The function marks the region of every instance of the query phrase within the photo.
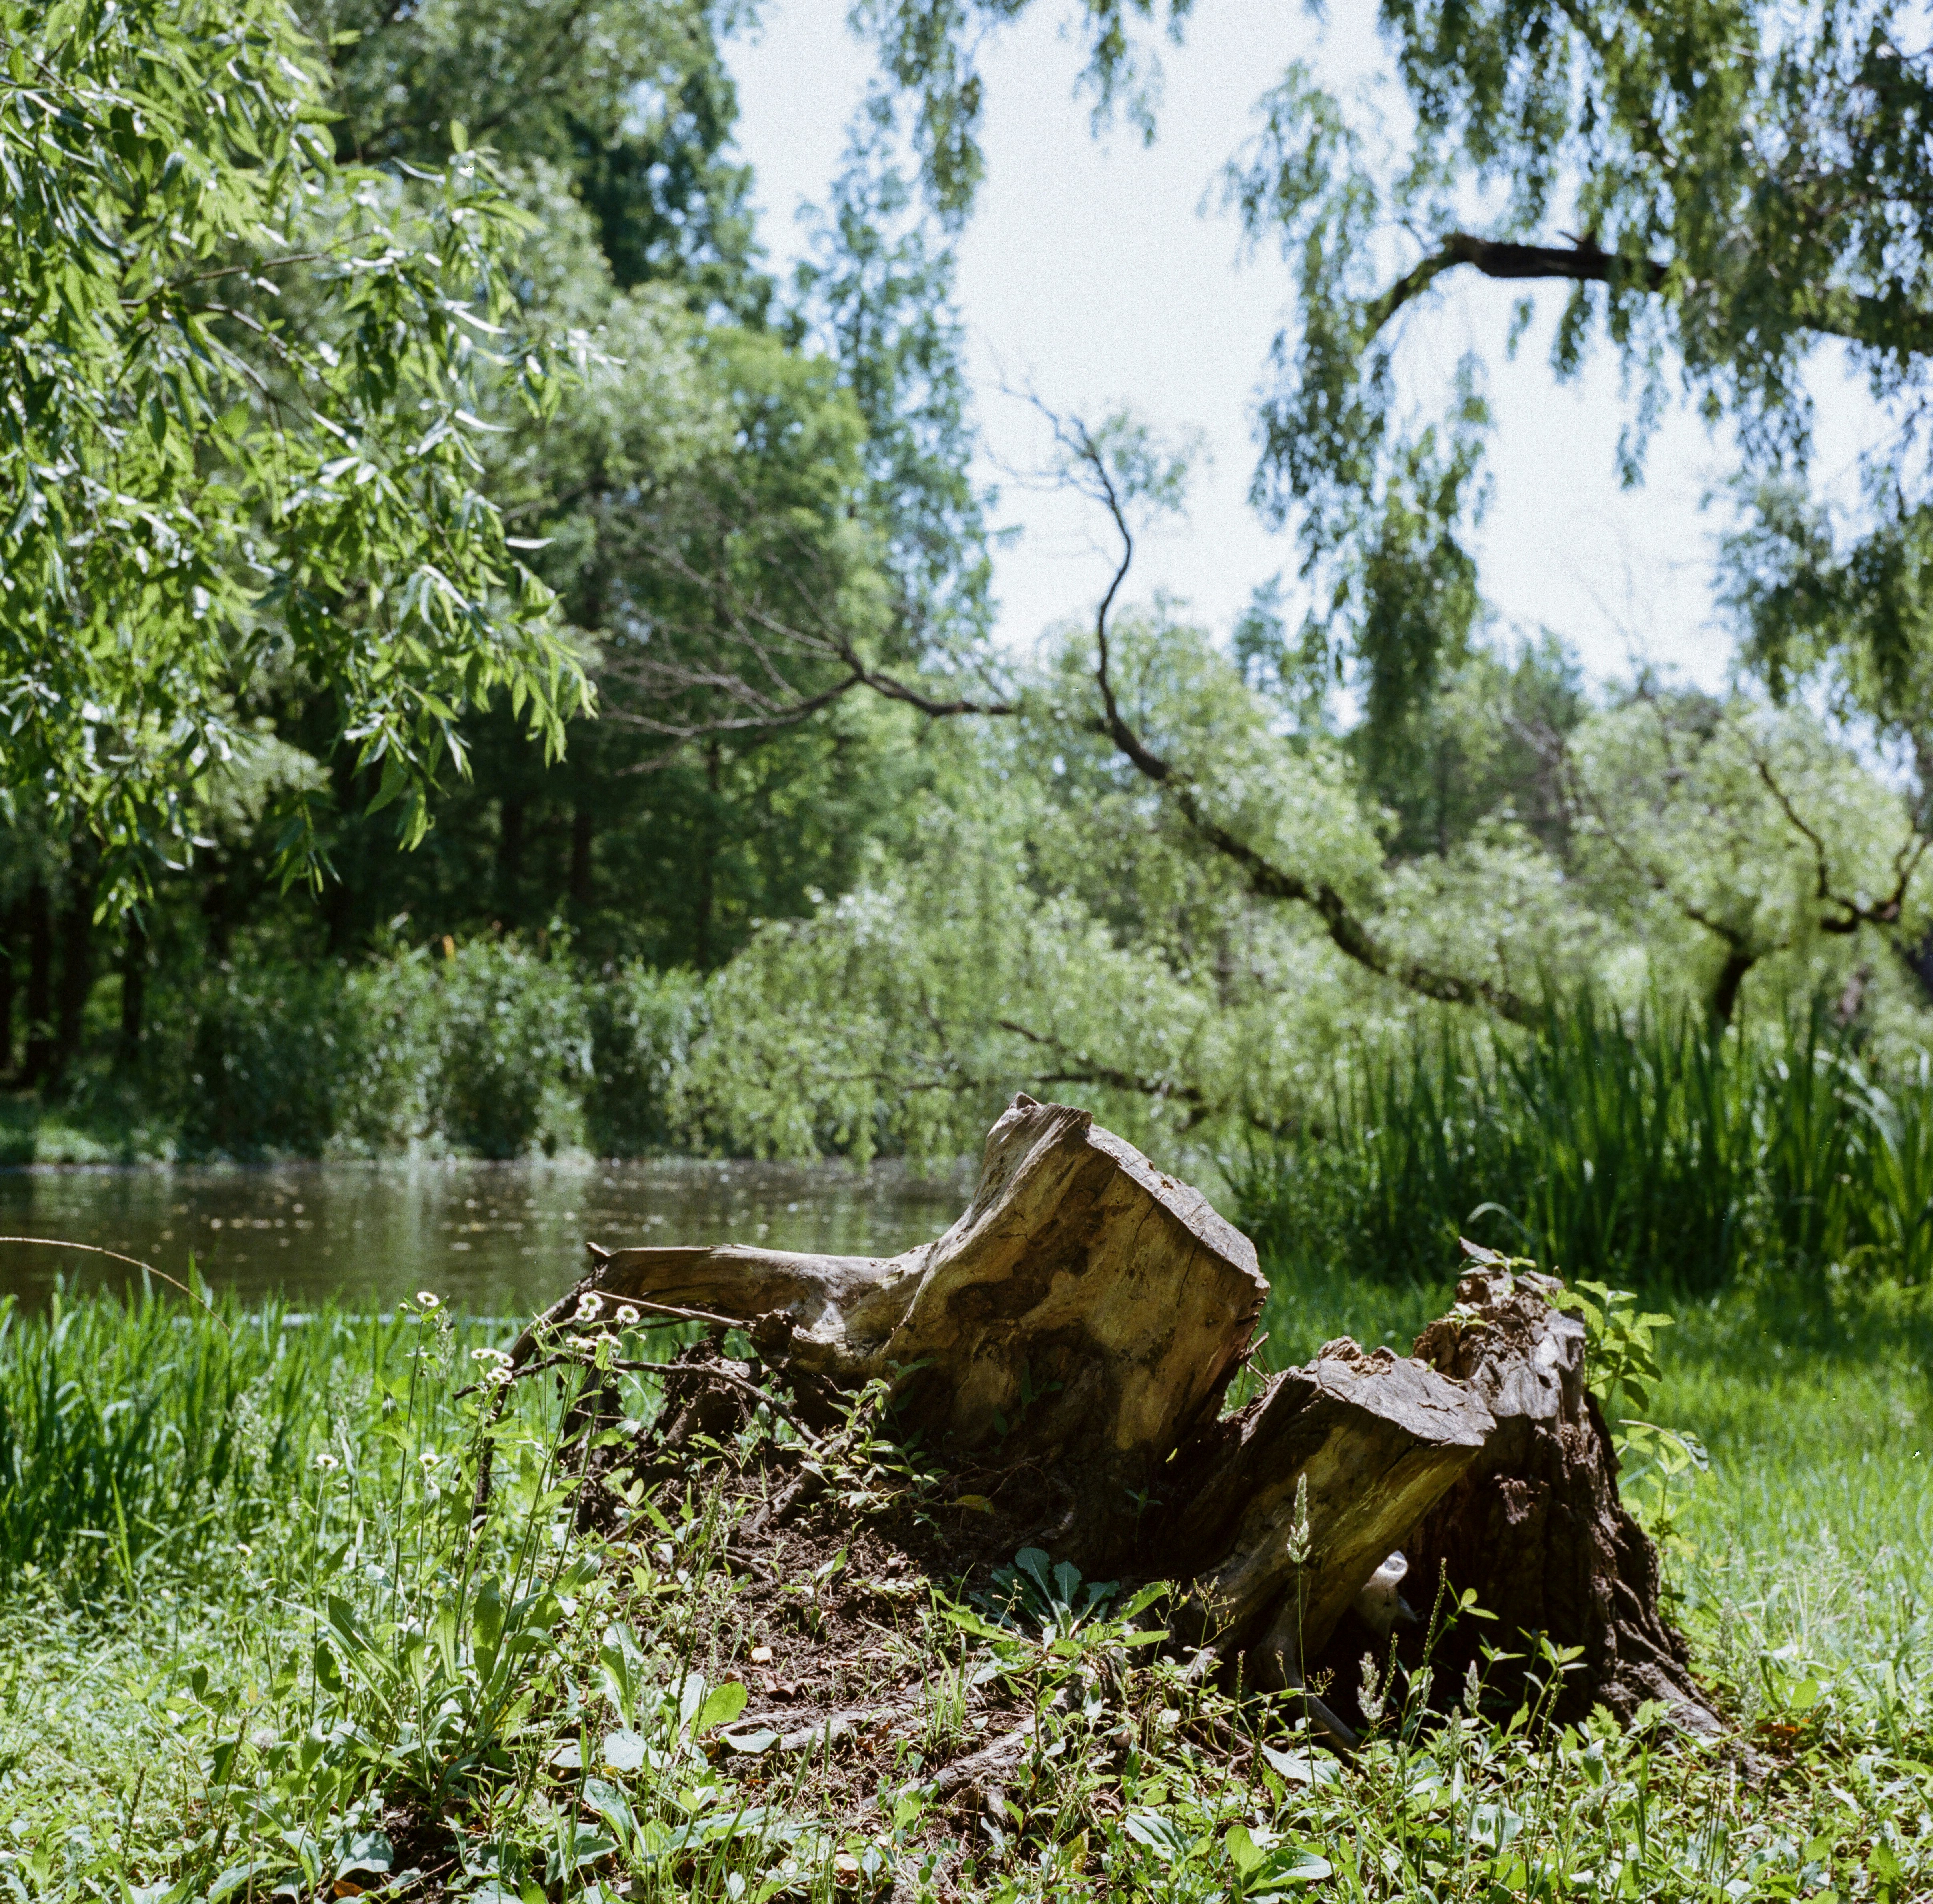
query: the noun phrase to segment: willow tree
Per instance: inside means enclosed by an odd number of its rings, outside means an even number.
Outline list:
[[[334,727],[370,767],[372,803],[397,808],[405,838],[420,837],[436,773],[462,757],[456,725],[464,710],[501,694],[555,750],[567,716],[587,701],[583,674],[482,486],[484,413],[510,392],[541,406],[556,388],[535,340],[519,334],[505,269],[524,223],[455,125],[436,170],[380,173],[337,163],[316,47],[275,0],[71,0],[52,6],[0,4],[0,800],[33,802],[57,828],[96,842],[125,871],[179,854],[192,835],[206,773],[245,740],[236,698],[264,670],[305,680],[330,698]],[[284,845],[290,870],[317,870],[306,802],[294,803]]]
[[[1933,92],[1933,60],[1918,14],[1894,0],[1794,10],[1761,0],[1677,0],[1655,8],[1607,0],[1382,0],[1378,24],[1400,110],[1346,102],[1300,62],[1260,99],[1261,130],[1228,168],[1230,197],[1257,241],[1278,243],[1295,283],[1296,319],[1275,341],[1255,500],[1280,521],[1294,520],[1306,560],[1336,568],[1350,612],[1342,635],[1385,692],[1427,678],[1432,650],[1454,627],[1417,592],[1418,577],[1461,572],[1458,527],[1479,464],[1443,435],[1417,435],[1399,401],[1393,362],[1405,323],[1426,323],[1436,293],[1471,276],[1565,290],[1551,364],[1559,380],[1576,375],[1595,345],[1619,355],[1634,395],[1620,473],[1635,479],[1675,377],[1710,421],[1732,427],[1751,470],[1757,534],[1739,552],[1754,659],[1775,678],[1823,665],[1871,711],[1919,713],[1927,638],[1919,601],[1928,473],[1922,457],[1901,458],[1933,343],[1933,270],[1927,209],[1933,167],[1922,133]],[[928,188],[945,213],[964,216],[979,182],[985,86],[975,52],[1026,0],[874,0],[856,10],[892,79],[913,95]],[[1812,410],[1807,374],[1826,349],[1841,349],[1907,433],[1869,462],[1865,516],[1843,540],[1792,494],[1806,473]],[[1153,29],[1181,41],[1191,6],[1150,0],[1084,0],[1077,18],[1089,59],[1079,78],[1101,116],[1118,111],[1151,137],[1160,86]],[[1407,593],[1408,612],[1378,617]]]
[[[1294,284],[1294,317],[1274,341],[1258,404],[1255,504],[1296,538],[1312,601],[1303,652],[1356,679],[1372,725],[1396,737],[1466,647],[1481,601],[1470,533],[1489,425],[1480,359],[1467,359],[1441,410],[1418,406],[1400,375],[1404,337],[1439,324],[1444,293],[1478,278],[1562,293],[1550,365],[1556,381],[1576,377],[1595,351],[1616,355],[1632,398],[1616,473],[1640,481],[1651,435],[1679,391],[1739,452],[1727,592],[1749,663],[1778,696],[1809,682],[1903,744],[1917,765],[1921,821],[1933,780],[1933,474],[1917,431],[1933,338],[1933,161],[1923,136],[1933,83],[1922,20],[1895,0],[1790,9],[1762,1],[1385,0],[1378,13],[1387,90],[1348,101],[1299,61],[1259,101],[1260,129],[1228,165],[1227,197],[1258,248],[1278,249]],[[893,80],[913,95],[929,189],[948,216],[964,216],[979,180],[985,85],[975,51],[1025,0],[875,0],[857,10]],[[1089,59],[1079,80],[1102,116],[1116,111],[1151,133],[1159,96],[1158,32],[1182,39],[1190,7],[1157,0],[1086,0],[1076,16]],[[1835,509],[1810,482],[1814,371],[1838,363],[1864,379],[1892,433],[1865,457],[1859,503]]]

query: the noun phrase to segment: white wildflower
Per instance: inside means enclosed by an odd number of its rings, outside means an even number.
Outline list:
[[[1364,1653],[1360,1662],[1360,1705],[1365,1719],[1372,1725],[1381,1718],[1385,1700],[1379,1685],[1377,1665],[1372,1654]]]

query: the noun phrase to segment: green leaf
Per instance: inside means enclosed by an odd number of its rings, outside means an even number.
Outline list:
[[[1223,1842],[1239,1872],[1245,1875],[1258,1867],[1264,1860],[1264,1854],[1255,1844],[1245,1824],[1237,1823],[1224,1834]]]
[[[646,1764],[649,1749],[648,1740],[643,1734],[626,1728],[606,1734],[601,1749],[603,1762],[610,1769],[621,1773],[636,1772]]]
[[[941,1609],[950,1623],[964,1632],[983,1639],[1011,1641],[1015,1636],[1011,1632],[990,1623],[970,1609],[947,1603]]]
[[[1315,1853],[1297,1848],[1282,1848],[1270,1854],[1264,1869],[1257,1874],[1249,1896],[1260,1899],[1278,1894],[1279,1890],[1324,1880],[1333,1875],[1333,1867],[1328,1860]]]
[[[1144,1811],[1126,1812],[1122,1818],[1122,1827],[1130,1839],[1153,1851],[1163,1863],[1171,1864],[1187,1857],[1193,1845],[1193,1839],[1172,1817],[1159,1813]]]
[[[594,1776],[585,1779],[582,1791],[584,1803],[609,1827],[621,1843],[630,1842],[636,1834],[636,1823],[624,1791],[604,1779]]]
[[[700,1736],[721,1725],[728,1725],[742,1713],[749,1701],[748,1690],[741,1682],[728,1682],[714,1689],[705,1699],[697,1715],[693,1732]]]

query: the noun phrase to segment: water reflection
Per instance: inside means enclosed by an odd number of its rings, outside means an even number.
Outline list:
[[[0,1172],[0,1234],[58,1237],[116,1250],[184,1277],[191,1257],[211,1283],[251,1298],[277,1293],[301,1303],[334,1295],[358,1307],[386,1304],[422,1288],[486,1314],[522,1314],[549,1299],[579,1272],[586,1239],[607,1245],[732,1242],[853,1254],[890,1254],[939,1233],[963,1207],[971,1172],[923,1177],[891,1163],[857,1173],[842,1165],[802,1166],[675,1159],[595,1166],[461,1164],[410,1166],[337,1164],[176,1170],[44,1168]],[[86,1286],[119,1287],[132,1273],[122,1266],[72,1253],[0,1244],[0,1290],[38,1307],[59,1275]]]

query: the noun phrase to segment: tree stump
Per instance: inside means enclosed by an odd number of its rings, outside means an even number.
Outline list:
[[[1419,1520],[1405,1548],[1412,1566],[1429,1582],[1441,1576],[1475,1594],[1507,1635],[1543,1633],[1559,1644],[1583,1648],[1580,1669],[1570,1674],[1554,1704],[1559,1719],[1580,1718],[1598,1704],[1628,1721],[1645,1701],[1660,1701],[1688,1729],[1713,1734],[1719,1722],[1689,1676],[1687,1647],[1659,1612],[1660,1572],[1655,1548],[1619,1499],[1616,1458],[1596,1401],[1585,1384],[1583,1327],[1547,1302],[1562,1287],[1553,1278],[1478,1266],[1460,1281],[1457,1309],[1423,1331],[1415,1350],[1434,1370],[1484,1397],[1497,1425],[1479,1455]],[[1447,1635],[1435,1667],[1460,1676],[1475,1659],[1480,1635],[1468,1627]],[[1499,1686],[1507,1698],[1536,1662],[1529,1659]]]
[[[845,1258],[734,1248],[595,1250],[591,1273],[520,1337],[511,1358],[523,1365],[588,1293],[744,1327],[770,1388],[785,1389],[801,1422],[833,1419],[840,1397],[876,1380],[889,1385],[900,1427],[963,1469],[1010,1478],[1035,1513],[1028,1540],[1084,1569],[1171,1578],[1183,1590],[1176,1626],[1201,1662],[1255,1687],[1299,1689],[1387,1556],[1405,1549],[1418,1607],[1470,1587],[1498,1617],[1488,1635],[1521,1652],[1520,1630],[1583,1650],[1563,1693],[1566,1713],[1602,1703],[1622,1718],[1652,1698],[1700,1731],[1718,1724],[1658,1611],[1656,1556],[1617,1500],[1614,1453],[1583,1380],[1583,1328],[1550,1303],[1555,1281],[1482,1270],[1464,1278],[1456,1309],[1423,1332],[1410,1357],[1338,1341],[1225,1418],[1220,1404],[1247,1352],[1267,1290],[1252,1245],[1201,1197],[1079,1110],[1019,1096],[992,1128],[970,1207],[941,1238],[891,1259]],[[1312,1697],[1310,1713],[1339,1744],[1353,1743],[1353,1728]]]

